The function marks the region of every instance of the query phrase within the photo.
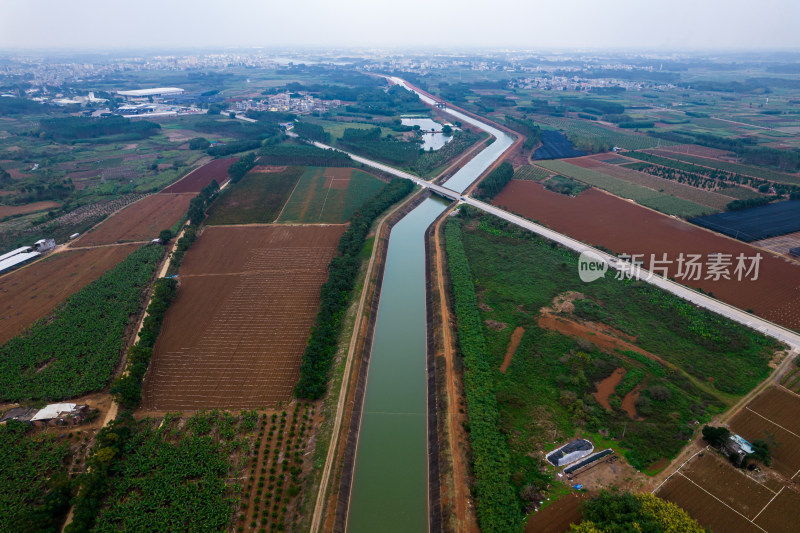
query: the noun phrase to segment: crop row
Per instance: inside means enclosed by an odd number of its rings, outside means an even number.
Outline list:
[[[539,165],[558,173],[584,182],[588,184],[605,190],[623,198],[630,198],[643,205],[671,215],[676,215],[688,218],[702,215],[711,212],[710,208],[645,187],[591,170],[582,168],[563,161],[555,160],[551,161],[540,161]]]
[[[535,181],[539,181],[553,175],[553,172],[538,166],[528,165],[523,165],[516,169],[514,173],[513,179]]]
[[[79,396],[105,387],[111,377],[125,343],[124,335],[131,316],[137,313],[141,305],[142,295],[164,253],[163,246],[149,245],[137,250],[113,269],[76,293],[50,315],[37,322],[23,334],[10,340],[0,348],[0,398],[7,401],[30,400],[57,400]]]
[[[706,167],[710,167],[729,172],[776,182],[785,184],[800,185],[800,177],[766,169],[725,161],[680,153],[669,152],[661,155],[668,155],[669,158]]]
[[[243,503],[238,518],[237,531],[283,531],[291,527],[297,517],[291,514],[297,507],[297,499],[301,492],[304,456],[313,418],[314,408],[309,404],[290,406],[291,417],[289,422],[286,409],[281,414],[263,415],[250,462],[250,471],[247,485],[243,490],[243,498],[248,499],[250,503]]]

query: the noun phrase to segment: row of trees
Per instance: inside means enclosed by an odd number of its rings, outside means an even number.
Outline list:
[[[350,302],[353,289],[361,262],[361,254],[371,225],[380,214],[410,193],[414,186],[410,180],[395,178],[376,196],[365,204],[351,216],[348,228],[340,239],[337,256],[330,262],[328,279],[321,289],[321,303],[300,367],[300,379],[295,388],[296,396],[311,400],[319,399],[326,393],[329,376],[329,372],[341,330],[341,320]]]
[[[485,178],[479,184],[477,190],[477,196],[487,199],[491,199],[501,192],[506,185],[513,179],[514,171],[513,166],[507,162],[503,162],[497,167]]]
[[[126,368],[127,372],[112,383],[111,394],[120,406],[127,409],[134,409],[139,406],[141,399],[141,385],[148,368],[154,346],[161,328],[166,311],[177,293],[178,284],[175,278],[160,278],[155,281],[150,303],[147,309],[147,316],[144,321],[139,336],[139,342],[129,348]]]
[[[326,132],[321,125],[305,122],[295,122],[293,130],[296,134],[303,138],[325,143],[330,143],[330,134]]]
[[[240,158],[227,169],[232,183],[236,183],[242,179],[255,165],[256,161],[256,157],[255,152],[250,152]]]
[[[524,118],[520,118],[510,115],[506,115],[505,118],[506,123],[510,128],[523,134],[526,138],[523,144],[523,149],[530,150],[541,141],[542,132],[540,127],[533,122],[535,121]]]
[[[481,530],[487,533],[503,533],[520,530],[522,519],[521,505],[512,487],[509,447],[505,437],[499,431],[500,417],[492,374],[494,370],[486,356],[488,352],[478,309],[472,272],[463,246],[460,222],[455,220],[448,223],[445,229],[446,250],[457,320],[458,342],[464,364],[464,388],[469,419],[469,434],[472,447],[473,472],[475,477],[473,492],[477,502],[477,513]]]
[[[354,162],[346,153],[332,149],[322,149],[312,145],[278,144],[263,146],[259,152],[262,163],[280,165],[305,166],[338,167],[353,166]]]
[[[191,200],[190,205],[188,209],[187,216],[190,223],[195,226],[199,225],[205,217],[205,213],[207,208],[216,197],[220,188],[215,179],[212,182],[201,190],[200,193]]]
[[[224,144],[220,144],[207,148],[207,153],[216,158],[225,156],[249,150],[257,149],[262,145],[262,141],[255,139],[248,140],[244,140],[229,142]]]
[[[100,118],[76,117],[71,116],[45,119],[40,121],[40,127],[39,136],[44,138],[51,139],[59,142],[82,139],[95,139],[112,135],[126,134],[130,138],[142,139],[156,134],[160,129],[160,125],[152,122],[142,120],[132,121],[126,117],[115,116]]]
[[[748,209],[754,207],[761,206],[769,204],[772,199],[771,197],[759,197],[755,198],[743,199],[738,199],[728,203],[726,206],[726,210],[731,211],[743,210]]]

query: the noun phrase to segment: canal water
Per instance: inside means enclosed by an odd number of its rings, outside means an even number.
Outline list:
[[[419,126],[421,131],[422,149],[426,151],[439,149],[452,139],[452,136],[441,133],[443,125],[429,118],[401,118],[402,124],[406,126]]]
[[[433,196],[424,201],[397,223],[391,231],[373,341],[348,516],[347,531],[351,533],[405,532],[424,532],[428,530],[426,346],[426,296],[424,234],[429,225],[445,210],[447,203]],[[474,125],[497,137],[493,144],[481,152],[443,185],[461,193],[514,142],[509,136],[466,115],[448,110],[458,120]]]

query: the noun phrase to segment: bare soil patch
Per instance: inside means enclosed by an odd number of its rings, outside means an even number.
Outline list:
[[[523,337],[525,331],[523,327],[517,327],[512,334],[503,362],[501,365],[500,370],[504,374],[510,365],[514,355]]]
[[[151,410],[178,410],[191,411],[208,408],[239,409],[272,407],[290,399],[299,374],[300,361],[318,308],[321,284],[327,279],[327,269],[345,226],[270,226],[208,227],[186,255],[181,269],[178,295],[168,311],[143,388],[143,408]]]
[[[489,320],[484,321],[485,325],[490,329],[494,331],[501,331],[507,327],[507,324],[505,323],[494,320],[489,319]]]
[[[645,420],[637,415],[636,406],[636,402],[641,392],[639,384],[633,390],[626,394],[621,403],[621,407],[628,415],[631,419],[640,421]]]
[[[525,533],[563,533],[569,530],[570,525],[579,523],[583,519],[582,510],[582,502],[589,496],[584,494],[569,494],[562,497],[542,510],[530,514],[525,529]]]
[[[0,278],[0,344],[21,333],[37,320],[46,316],[73,294],[115,266],[138,247],[134,245],[108,247],[59,253]]]
[[[612,407],[607,399],[614,393],[616,387],[622,380],[627,371],[623,368],[617,368],[614,372],[597,384],[597,391],[593,393],[594,398],[607,410],[611,411]]]
[[[132,204],[104,221],[98,226],[75,241],[71,246],[76,247],[92,246],[130,241],[142,241],[157,238],[161,230],[169,228],[175,224],[187,211],[194,194],[154,194]]]
[[[0,219],[8,216],[31,213],[59,207],[59,203],[51,201],[44,201],[21,205],[0,205]]]
[[[167,193],[174,193],[199,192],[214,180],[221,186],[229,180],[228,169],[239,158],[235,158],[216,159],[194,170],[177,182],[164,189],[162,192]]]

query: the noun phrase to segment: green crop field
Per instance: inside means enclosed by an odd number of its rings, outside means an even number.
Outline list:
[[[101,441],[108,440],[109,434],[124,435],[110,441],[117,450],[105,486],[107,491],[97,512],[96,524],[92,531],[100,532],[123,531],[224,531],[229,529],[234,503],[243,489],[238,477],[249,452],[258,423],[258,415],[252,411],[237,415],[216,412],[200,413],[185,420],[176,415],[167,415],[164,420],[148,419],[133,423],[132,428],[112,426],[97,438]],[[93,461],[102,461],[101,452],[96,450]]]
[[[278,222],[317,223],[344,223],[365,202],[377,195],[386,184],[372,175],[357,169],[337,168],[307,167],[287,202]],[[349,174],[349,182],[344,178],[337,178],[338,176]]]
[[[715,212],[717,210],[683,199],[674,197],[664,193],[589,169],[582,168],[560,160],[553,160],[549,161],[540,161],[538,164],[555,172],[578,180],[607,191],[620,197],[632,199],[638,203],[670,215],[674,215],[689,218]]]
[[[577,254],[550,244],[532,234],[493,217],[462,208],[462,215],[447,223],[446,244],[457,318],[459,344],[465,367],[464,382],[477,487],[497,495],[485,502],[478,500],[478,515],[485,531],[488,524],[514,523],[507,513],[518,513],[519,520],[526,505],[523,488],[531,485],[541,493],[557,489],[552,469],[544,464],[540,451],[552,446],[554,433],[561,444],[576,435],[591,436],[606,432],[634,467],[643,471],[661,459],[675,457],[697,430],[696,421],[705,422],[744,395],[770,373],[769,362],[777,345],[774,341],[644,283],[618,280],[609,275],[590,284],[579,280]],[[538,325],[541,309],[569,291],[575,291],[574,309],[558,313],[579,326],[589,320],[622,331],[618,338],[629,338],[636,350],[601,346],[590,329],[581,337],[570,337]],[[597,383],[621,367],[630,375],[606,398],[611,408],[605,408],[593,397]],[[519,326],[526,330],[505,374],[499,371],[513,331]],[[637,390],[634,416],[622,408],[623,397]]]
[[[113,374],[125,344],[125,333],[131,319],[140,309],[143,292],[149,283],[164,253],[164,248],[159,245],[147,245],[135,251],[114,268],[70,297],[49,316],[37,322],[21,335],[10,340],[0,347],[0,401],[37,400],[53,401],[76,397],[101,389],[107,385]]]
[[[513,179],[536,181],[539,181],[553,175],[553,172],[538,166],[528,165],[523,165],[516,169],[514,173]]]
[[[66,494],[66,505],[59,508],[45,507],[45,496],[51,493],[58,484],[62,485],[67,481],[64,466],[69,454],[69,441],[32,431],[28,425],[13,420],[4,425],[0,426],[0,446],[3,451],[0,460],[0,531],[6,532],[21,531],[43,531],[56,526],[69,505],[69,493]]]
[[[541,116],[537,115],[534,121],[549,125],[563,131],[571,140],[575,136],[598,141],[610,147],[616,146],[631,150],[650,148],[675,144],[669,141],[661,140],[652,137],[619,131],[615,131],[583,120],[560,117]]]
[[[212,205],[205,224],[214,225],[260,223],[271,223],[275,221],[301,176],[306,171],[304,167],[288,167],[280,172],[261,172],[251,171],[237,183],[229,185]]]

